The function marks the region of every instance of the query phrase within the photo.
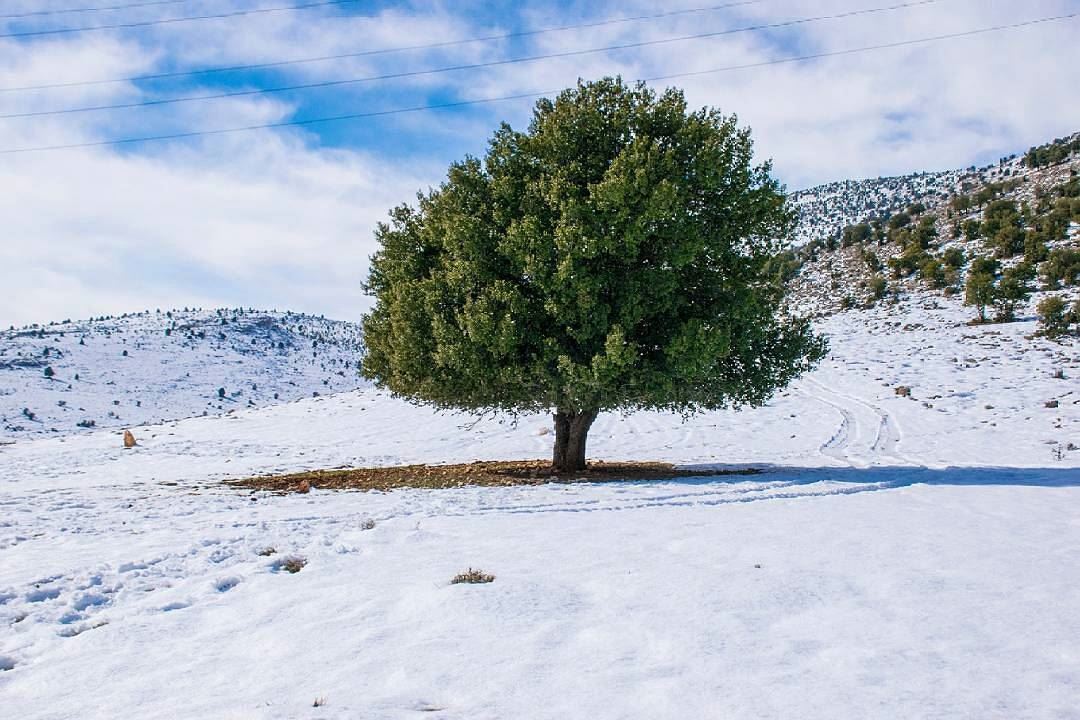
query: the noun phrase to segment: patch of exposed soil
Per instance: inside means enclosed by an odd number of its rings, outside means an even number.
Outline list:
[[[727,475],[752,475],[761,472],[755,469],[691,469],[667,463],[651,462],[590,462],[586,470],[572,473],[556,472],[547,461],[532,460],[528,461],[489,461],[450,465],[415,465],[369,468],[352,468],[310,471],[284,475],[258,477],[225,481],[234,487],[277,492],[304,492],[307,488],[326,489],[372,490],[384,491],[401,488],[417,488],[440,489],[470,486],[502,486],[535,485],[553,482],[601,482],[670,479],[686,477],[713,477]]]

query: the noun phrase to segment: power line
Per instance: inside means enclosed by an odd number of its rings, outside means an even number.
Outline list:
[[[32,11],[16,14],[0,15],[0,19],[18,19],[49,15],[83,13],[106,11],[115,11],[153,6],[170,5],[189,2],[192,0],[148,0],[148,1],[122,5],[59,9],[51,9]]]
[[[560,52],[421,70],[400,72],[371,76],[322,81],[266,88],[235,90],[217,93],[145,100],[123,103],[0,114],[0,119],[12,119],[158,106],[257,95],[352,85],[376,81],[393,80],[458,71],[472,70],[552,59],[571,57],[717,37],[742,33],[795,26],[828,20],[834,20],[922,6],[948,0],[913,0],[889,6],[849,11],[841,13],[675,37],[657,39],[586,49]]]
[[[0,34],[0,38],[17,38],[69,34],[93,31],[120,29],[131,29],[157,25],[219,19],[242,16],[300,10],[358,2],[360,0],[319,0],[311,2],[288,6],[279,6],[238,10],[222,13],[159,19],[142,21],[83,27],[47,29]]]
[[[87,86],[106,84],[150,81],[209,74],[256,70],[334,60],[368,57],[410,51],[436,49],[490,41],[521,38],[570,30],[583,29],[691,14],[709,12],[765,2],[769,0],[740,0],[724,4],[625,17],[538,29],[413,45],[270,62],[148,74],[117,78],[66,82],[16,87],[0,88],[0,93]]]
[[[0,155],[4,155],[120,145],[218,135],[364,119],[433,110],[437,110],[556,95],[561,90],[548,90],[485,98],[350,114],[284,121],[238,127],[66,144],[0,150]],[[852,55],[878,50],[912,46],[1037,25],[1080,17],[1080,11],[1014,23],[850,49],[818,53],[697,71],[692,71],[642,78],[643,82],[651,82],[801,62],[819,59]]]

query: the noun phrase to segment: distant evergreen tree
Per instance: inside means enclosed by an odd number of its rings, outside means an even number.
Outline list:
[[[1016,306],[1027,299],[1031,293],[1030,281],[1035,275],[1034,268],[1022,263],[1005,271],[994,290],[994,302],[997,322],[1010,322],[1015,319],[1015,310]]]
[[[965,287],[965,304],[977,307],[979,315],[978,322],[986,322],[986,308],[993,303],[995,296],[995,282],[998,263],[991,258],[979,257],[972,261]]]
[[[1060,295],[1050,295],[1043,299],[1037,306],[1037,313],[1042,334],[1047,337],[1056,338],[1066,334],[1069,329],[1070,320],[1066,303]]]
[[[954,269],[959,269],[964,265],[965,259],[964,251],[958,247],[950,247],[944,251],[941,259],[947,267]]]

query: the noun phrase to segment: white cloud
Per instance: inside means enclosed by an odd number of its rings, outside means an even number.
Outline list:
[[[376,137],[363,152],[322,148],[310,131],[295,128],[213,136],[185,142],[0,156],[0,204],[5,233],[0,248],[0,324],[9,324],[185,305],[275,306],[355,319],[368,304],[359,291],[374,244],[371,231],[388,209],[442,179],[447,159],[481,151],[499,119],[527,124],[530,101],[479,105],[464,114],[417,113],[393,117],[394,142]],[[792,188],[835,179],[967,165],[1074,131],[1080,112],[1080,47],[1075,20],[1034,28],[797,64],[683,78],[665,83],[683,87],[692,106],[715,105],[753,127],[760,155],[776,159],[776,171]],[[797,30],[729,35],[707,39],[341,88],[313,109],[327,114],[425,103],[430,96],[480,98],[565,87],[579,78],[621,73],[627,79],[693,71],[901,40],[1078,10],[1075,0],[1042,0],[1030,3],[941,0],[925,7],[798,26]],[[236,22],[175,24],[132,36],[90,33],[27,43],[0,42],[4,86],[131,75],[182,66],[236,64],[391,47],[493,34],[522,26],[512,18],[471,20],[447,4],[362,17],[310,12],[270,14]],[[635,42],[869,7],[866,1],[828,0],[821,2],[763,2],[735,9],[538,35],[524,39],[296,66],[280,72],[285,80],[303,82]],[[0,121],[0,148],[83,142],[104,138],[266,123],[294,117],[304,95],[269,95],[147,109]],[[123,102],[151,97],[139,86],[121,83],[50,92],[0,94],[0,113],[73,105]],[[657,13],[655,4],[582,4],[558,11],[539,1],[520,7],[518,20],[535,29],[608,16]]]

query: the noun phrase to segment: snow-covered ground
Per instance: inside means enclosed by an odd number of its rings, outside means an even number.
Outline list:
[[[969,311],[905,306],[839,314],[822,322],[834,349],[822,367],[756,411],[706,413],[687,422],[657,413],[601,416],[590,435],[590,457],[763,469],[763,474],[674,481],[375,493],[318,491],[287,496],[239,492],[219,484],[224,478],[333,466],[545,457],[550,451],[549,419],[527,415],[515,423],[431,413],[369,389],[136,429],[139,447],[124,451],[117,430],[20,441],[0,448],[0,669],[0,716],[24,718],[848,718],[1080,718],[1080,450],[1080,357],[1076,344],[1029,340],[1034,322],[968,328]],[[471,566],[497,575],[490,585],[449,585],[449,578]],[[288,555],[308,561],[296,575],[274,569]]]

